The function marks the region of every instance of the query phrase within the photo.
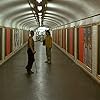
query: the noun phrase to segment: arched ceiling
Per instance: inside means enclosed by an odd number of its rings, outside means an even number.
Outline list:
[[[48,26],[48,27],[52,28],[64,25],[71,22],[81,19],[98,14],[100,13],[100,0],[42,0],[42,2],[40,3],[36,2],[36,0],[1,0],[0,3],[0,25],[3,26],[17,28],[21,28],[28,29],[32,28],[34,29],[38,27],[39,27],[39,23],[40,23],[38,19],[38,13],[42,12],[42,18],[41,16],[42,22],[42,23],[44,26]],[[41,11],[37,11],[37,6],[39,6],[41,5],[43,6]],[[42,5],[46,5],[45,7]]]

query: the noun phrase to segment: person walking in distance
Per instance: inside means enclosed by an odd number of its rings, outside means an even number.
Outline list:
[[[50,32],[51,31],[47,30],[46,31],[45,43],[46,49],[46,53],[47,59],[46,63],[51,64],[51,54],[52,42],[52,38],[50,34]]]
[[[28,57],[28,63],[26,67],[28,75],[29,74],[35,73],[31,71],[33,63],[35,60],[34,55],[36,52],[34,49],[34,42],[33,38],[34,34],[34,31],[31,31],[30,34],[32,36],[29,36],[28,41],[28,47],[27,51]]]

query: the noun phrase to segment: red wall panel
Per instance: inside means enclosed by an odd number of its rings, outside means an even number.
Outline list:
[[[6,28],[6,53],[5,51],[7,57],[8,54],[10,54],[10,29],[8,28]]]
[[[0,60],[2,60],[2,28],[0,28]]]
[[[70,29],[69,39],[70,37],[69,41],[70,45],[69,43],[70,47],[69,48],[69,53],[73,55],[74,53],[73,48],[74,50],[73,45],[73,40],[74,42],[73,35],[73,29]]]
[[[81,26],[79,29],[79,59],[82,63],[84,59],[84,30]]]
[[[58,44],[60,47],[60,31],[59,29],[58,36]]]
[[[63,38],[63,47],[66,51],[66,29],[64,29]]]
[[[62,48],[66,50],[66,36],[65,29],[63,29],[62,34]]]
[[[56,36],[56,42],[58,45],[58,33],[59,31],[57,29]]]
[[[62,28],[62,48],[64,48],[64,30]]]

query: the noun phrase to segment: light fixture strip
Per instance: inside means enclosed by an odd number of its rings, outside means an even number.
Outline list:
[[[43,1],[41,0],[35,0],[39,3]]]
[[[40,12],[42,10],[42,6],[37,6],[37,8]]]

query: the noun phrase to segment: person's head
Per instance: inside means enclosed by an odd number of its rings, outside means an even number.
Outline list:
[[[50,35],[50,31],[48,30],[46,30],[46,35]]]
[[[31,31],[30,33],[33,38],[34,35],[34,31]]]

